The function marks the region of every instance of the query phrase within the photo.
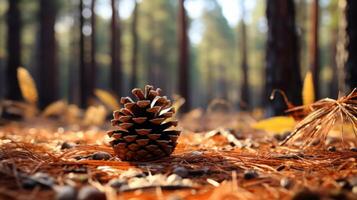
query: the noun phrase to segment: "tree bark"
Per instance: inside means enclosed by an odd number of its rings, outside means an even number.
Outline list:
[[[179,49],[179,93],[186,101],[182,108],[182,112],[187,112],[190,108],[190,88],[189,90],[190,83],[189,62],[189,44],[187,32],[187,19],[186,12],[184,6],[184,0],[179,0],[178,24],[178,28],[179,34],[178,33]]]
[[[357,87],[357,25],[356,21],[357,13],[357,1],[353,0],[347,0],[346,14],[347,24],[346,30],[348,38],[348,42],[347,47],[348,55],[346,65],[345,64],[346,70],[346,83],[350,90]]]
[[[55,32],[54,25],[55,27],[56,16],[57,10],[55,2],[46,0],[40,0],[40,49],[38,61],[39,65],[39,82],[38,86],[39,90],[39,103],[41,108],[43,108],[55,101],[58,100],[59,87],[58,80],[58,73],[59,75],[57,64],[56,52],[57,44],[56,46]]]
[[[332,38],[330,42],[331,56],[330,58],[331,60],[332,75],[331,79],[329,83],[328,97],[331,98],[335,99],[338,98],[338,72],[336,60],[337,50],[337,42],[338,36],[337,38],[338,32],[338,30],[334,28],[332,29],[331,30],[331,34]]]
[[[214,80],[213,75],[214,71],[213,73],[214,68],[213,68],[211,63],[208,61],[206,61],[206,65],[204,66],[207,68],[206,87],[207,85],[206,91],[205,106],[209,106],[209,105],[213,99],[215,95],[215,78]]]
[[[290,101],[297,105],[301,105],[301,92],[302,86],[300,73],[297,37],[295,23],[295,9],[293,0],[267,0],[267,9],[266,11],[268,23],[268,37],[266,53],[266,80],[265,95],[267,116],[284,114],[286,106],[281,96],[277,95],[275,99],[272,102],[269,98],[274,89],[279,89],[285,92]]]
[[[80,39],[79,35],[77,34],[71,34],[70,37],[70,55],[72,55],[70,58],[70,63],[71,63],[68,70],[69,77],[69,84],[67,85],[68,95],[68,99],[69,103],[79,105],[80,103],[80,73],[79,69],[80,63],[77,61],[80,61],[80,53],[78,47],[79,47]],[[74,22],[71,27],[71,30],[76,32],[77,33],[80,29],[81,30],[80,22],[80,18],[74,18]],[[78,13],[77,2],[71,2],[71,16],[74,17],[78,15]]]
[[[241,25],[241,52],[242,56],[241,63],[242,77],[243,79],[241,85],[241,101],[239,105],[242,110],[246,110],[249,109],[250,96],[249,83],[248,73],[247,54],[247,44],[246,25],[244,20],[245,14],[244,1],[241,1],[242,18]]]
[[[80,0],[79,6],[80,20],[80,65],[79,67],[80,79],[80,104],[81,107],[84,108],[87,106],[87,95],[88,97],[87,91],[87,87],[85,79],[86,70],[85,55],[84,43],[85,38],[83,32],[84,23],[83,8],[84,10],[83,0]]]
[[[90,81],[90,87],[93,91],[95,89],[96,85],[96,19],[95,8],[96,0],[92,0],[91,5],[91,11],[92,15],[91,16],[91,24],[92,30],[90,38],[91,40],[91,50],[90,52],[91,56],[91,60],[90,67],[91,67],[90,71],[92,75],[92,81]]]
[[[132,56],[131,63],[132,67],[131,80],[131,88],[133,88],[137,87],[138,82],[137,77],[137,63],[138,57],[137,59],[138,51],[138,35],[137,31],[138,17],[138,9],[139,5],[137,1],[138,0],[133,0],[135,1],[135,5],[133,13],[133,19],[131,28],[132,36],[132,46],[133,44],[132,51]]]
[[[80,77],[80,105],[82,108],[86,108],[89,104],[90,99],[94,96],[94,86],[93,82],[95,82],[94,75],[94,71],[92,70],[91,63],[92,60],[91,55],[91,42],[88,36],[89,33],[85,32],[84,28],[85,24],[88,19],[84,18],[82,11],[83,11],[85,6],[89,7],[88,6],[83,4],[83,0],[80,0],[79,8],[80,10],[80,65],[79,69]]]
[[[122,73],[121,52],[121,35],[118,11],[118,1],[116,0],[111,0],[112,13],[111,26],[111,55],[112,59],[111,68],[111,88],[116,95],[121,96],[122,92]]]
[[[311,10],[311,28],[310,37],[311,41],[310,46],[310,67],[313,77],[314,86],[315,98],[319,100],[319,75],[320,71],[319,60],[319,39],[318,35],[319,21],[319,1],[317,0],[313,0]]]
[[[18,82],[17,75],[17,70],[21,63],[21,33],[22,25],[20,17],[19,4],[20,0],[8,0],[9,6],[7,13],[7,20],[8,34],[7,45],[8,57],[6,70],[6,79],[7,87],[5,91],[6,92],[5,97],[7,99],[14,100],[18,100],[22,99],[21,93]]]

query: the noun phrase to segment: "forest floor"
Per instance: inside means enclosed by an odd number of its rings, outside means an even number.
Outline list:
[[[75,199],[76,194],[81,199],[101,199],[104,192],[107,199],[245,199],[357,199],[357,143],[355,138],[344,138],[344,146],[338,137],[329,137],[322,147],[318,145],[303,150],[301,147],[279,146],[282,135],[267,134],[250,128],[249,124],[255,120],[246,114],[234,114],[202,120],[197,120],[194,115],[179,120],[183,130],[174,153],[169,157],[150,162],[124,162],[115,157],[113,150],[108,144],[106,133],[109,126],[99,127],[81,127],[77,125],[64,125],[52,120],[44,119],[35,119],[31,121],[6,123],[0,127],[0,199]]]

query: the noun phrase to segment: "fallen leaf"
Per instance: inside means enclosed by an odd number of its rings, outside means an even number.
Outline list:
[[[303,105],[309,105],[315,102],[314,85],[313,81],[313,77],[311,71],[308,71],[306,75],[304,80],[302,93],[303,101]]]
[[[76,123],[79,119],[81,114],[81,110],[77,105],[73,104],[69,104],[67,107],[67,109],[64,115],[64,118],[66,122],[70,124],[72,123]]]
[[[168,175],[160,174],[156,174],[154,175],[150,175],[142,177],[133,177],[127,180],[127,181],[124,185],[120,187],[120,191],[127,191],[140,189],[153,188],[160,187],[169,189],[190,188],[195,186],[195,184],[189,179],[183,178],[175,174]]]
[[[23,98],[29,103],[34,104],[36,104],[38,100],[38,94],[35,83],[32,77],[28,71],[24,68],[23,67],[19,67],[17,70],[17,76],[19,83],[19,84]]]
[[[185,99],[179,95],[174,95],[173,98],[174,99],[172,107],[175,109],[176,113],[178,112],[181,107],[185,102]]]
[[[104,106],[102,105],[98,105],[100,106],[92,106],[88,107],[84,115],[83,125],[88,125],[99,126],[104,124],[106,116],[106,110]]]
[[[117,99],[114,95],[107,91],[100,89],[95,89],[95,94],[102,102],[113,110],[115,110],[119,109],[120,106],[119,105]]]
[[[273,117],[258,121],[258,122],[252,125],[253,128],[266,131],[266,132],[279,133],[283,133],[288,131],[292,131],[294,127],[296,124],[296,122],[293,117],[288,116],[279,116],[277,117]]]
[[[67,102],[63,100],[58,100],[60,101],[56,101],[47,106],[42,113],[42,116],[46,117],[53,116],[59,116],[63,114],[67,109],[68,104],[67,103]]]

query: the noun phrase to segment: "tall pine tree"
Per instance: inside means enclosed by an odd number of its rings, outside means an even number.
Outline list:
[[[58,79],[59,73],[57,65],[57,55],[56,57],[57,48],[55,36],[55,25],[57,12],[57,8],[56,1],[40,0],[40,13],[39,17],[40,21],[40,49],[38,61],[39,65],[39,85],[38,83],[39,91],[39,99],[40,107],[44,108],[46,106],[58,99],[59,89]]]
[[[8,57],[6,71],[6,82],[7,84],[5,98],[13,100],[21,100],[21,94],[17,78],[17,70],[21,63],[21,32],[22,26],[20,13],[19,6],[20,0],[8,0],[9,7],[7,13],[7,18],[8,34],[7,45]]]
[[[94,19],[89,19],[89,17],[95,15],[92,12],[91,15],[85,15],[83,11],[86,9],[91,10],[91,6],[94,1],[90,2],[88,1],[80,0],[79,6],[80,20],[80,40],[79,44],[80,48],[80,63],[79,67],[80,101],[80,105],[83,109],[88,106],[90,102],[90,99],[94,96],[95,78],[95,72],[92,64],[94,58],[92,59],[93,54],[92,49],[92,44],[94,39],[93,33],[92,26],[90,26],[92,20]]]
[[[249,109],[250,99],[250,93],[248,75],[248,58],[247,37],[247,33],[245,21],[245,9],[244,0],[241,0],[241,9],[242,17],[240,25],[241,25],[239,34],[241,35],[240,42],[240,47],[241,61],[240,66],[241,64],[242,79],[243,79],[241,83],[241,97],[240,108],[244,110]]]
[[[111,60],[112,58],[110,76],[111,74],[110,80],[111,80],[110,84],[111,88],[116,95],[121,96],[122,92],[122,70],[121,49],[121,36],[120,21],[118,11],[118,0],[111,0],[112,13],[111,24]]]
[[[313,76],[315,97],[318,99],[319,97],[319,82],[320,66],[319,59],[319,39],[318,35],[319,31],[319,1],[317,0],[313,0],[311,7],[311,26],[310,47],[310,68]]]
[[[131,28],[132,42],[132,48],[131,63],[132,67],[131,78],[131,88],[133,88],[137,87],[138,81],[138,34],[137,30],[138,20],[138,13],[139,5],[137,1],[138,0],[134,0],[135,2],[133,13]]]
[[[189,70],[190,72],[189,63],[189,46],[188,33],[187,29],[188,29],[186,12],[184,4],[185,0],[179,0],[178,24],[178,29],[179,35],[178,33],[179,53],[179,94],[186,100],[184,106],[183,104],[182,110],[187,112],[189,110],[190,106],[190,75]]]
[[[295,24],[295,9],[293,0],[267,0],[267,10],[266,10],[268,25],[268,36],[266,48],[266,79],[265,94],[267,114],[270,115],[279,115],[284,114],[286,106],[281,96],[277,94],[275,99],[272,102],[269,97],[274,89],[279,89],[285,92],[290,101],[297,105],[301,105],[301,92],[302,86],[300,74],[298,41]]]
[[[346,64],[346,82],[350,90],[357,87],[357,25],[356,21],[357,13],[357,1],[353,0],[347,0],[346,14],[347,24],[346,30],[348,38],[348,42],[347,46],[348,56]]]

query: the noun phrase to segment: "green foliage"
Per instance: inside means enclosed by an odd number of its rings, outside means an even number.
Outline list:
[[[198,60],[199,74],[204,75],[200,77],[204,80],[202,80],[205,84],[205,88],[207,88],[207,92],[213,92],[213,94],[206,93],[206,95],[209,99],[213,97],[214,93],[219,94],[221,98],[227,97],[226,90],[228,89],[220,87],[219,83],[224,84],[222,81],[226,81],[231,82],[237,79],[238,64],[235,61],[235,48],[236,44],[232,28],[229,25],[222,13],[222,9],[215,0],[210,0],[210,6],[204,12],[202,18],[204,25],[204,31],[202,40],[198,46]]]
[[[148,1],[142,1],[139,8],[138,23],[139,47],[139,71],[142,77],[146,74],[146,80],[155,83],[168,93],[172,93],[176,87],[176,78],[175,74],[177,74],[177,39],[176,35],[177,29],[176,23],[177,10],[175,4],[177,2],[170,0],[152,0]],[[166,78],[173,78],[169,80]]]
[[[252,105],[256,106],[261,104],[263,98],[259,98],[262,93],[264,85],[264,81],[261,80],[264,75],[265,59],[265,46],[267,35],[267,25],[265,24],[266,20],[265,13],[265,0],[258,0],[255,7],[252,11],[251,16],[251,20],[246,20],[247,26],[248,56],[248,60],[249,74],[248,74],[250,82],[249,81],[252,96],[257,98],[252,98]],[[239,30],[240,26],[238,24],[238,41],[239,39]],[[248,17],[250,14],[247,13]]]

